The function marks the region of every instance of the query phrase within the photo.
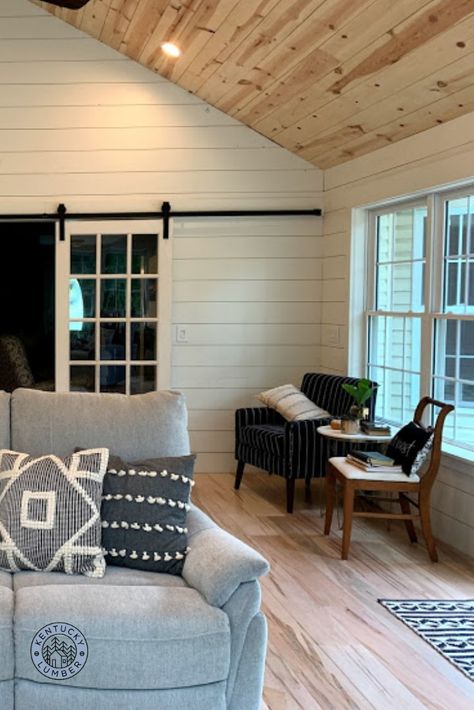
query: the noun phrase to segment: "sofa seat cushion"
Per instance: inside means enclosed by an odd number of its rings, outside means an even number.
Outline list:
[[[14,660],[13,647],[12,624],[14,603],[14,597],[12,589],[7,584],[6,580],[0,580],[0,682],[13,679]],[[3,707],[0,700],[0,707]]]
[[[262,425],[249,425],[242,428],[240,432],[240,441],[243,445],[265,451],[272,456],[282,456],[284,445],[284,425],[272,425],[264,424]]]
[[[104,578],[88,578],[84,576],[77,576],[74,580],[74,585],[79,584],[105,586],[127,586],[184,587],[188,586],[183,577],[179,576],[133,569],[107,566]],[[71,585],[71,578],[61,573],[42,573],[22,571],[11,575],[5,575],[12,579],[14,591],[27,587],[50,585]]]
[[[209,606],[197,591],[188,587],[88,585],[49,585],[22,587],[16,593],[15,610],[16,674],[18,678],[84,688],[149,690],[192,686],[217,682],[227,678],[230,664],[230,634],[228,617],[221,609]],[[48,659],[55,636],[59,644],[74,636],[73,626],[83,637],[75,637],[79,645],[71,650],[66,642],[67,657],[63,668],[54,668],[55,659]],[[41,673],[34,664],[30,652],[36,650]],[[78,657],[85,647],[81,640],[88,644],[85,663]],[[79,661],[82,667],[78,673],[73,666]],[[44,628],[41,641],[38,634]]]
[[[13,589],[13,576],[11,573],[5,572],[0,570],[0,588],[5,587],[9,589]]]

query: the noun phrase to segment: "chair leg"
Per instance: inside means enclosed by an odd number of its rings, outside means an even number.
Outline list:
[[[329,471],[326,475],[326,508],[325,517],[324,534],[329,535],[331,527],[336,496],[336,477]]]
[[[438,562],[438,558],[435,541],[433,537],[431,528],[430,511],[429,498],[425,497],[420,497],[420,515],[422,531],[428,550],[429,556],[432,562]]]
[[[311,481],[305,481],[305,502],[309,504],[311,504],[312,500],[311,483]]]
[[[342,550],[341,559],[347,560],[349,551],[351,536],[352,523],[355,493],[354,488],[346,481],[344,485],[343,512],[343,529]]]
[[[237,490],[241,487],[240,486],[244,472],[245,462],[239,460],[237,466],[234,488]]]
[[[414,525],[412,520],[404,520],[406,528],[410,541],[410,542],[415,543],[417,542],[417,537]],[[399,499],[401,510],[403,514],[410,514],[410,504],[408,500],[404,496],[402,493],[399,493]]]
[[[286,485],[287,507],[287,513],[293,513],[294,498],[295,488],[295,478],[286,478]]]

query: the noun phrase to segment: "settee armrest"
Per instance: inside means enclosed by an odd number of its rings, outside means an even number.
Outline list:
[[[269,571],[269,564],[259,553],[218,526],[206,515],[193,505],[188,515],[188,541],[190,549],[186,557],[182,575],[186,582],[201,593],[209,604],[218,607],[222,607],[242,583],[255,580]]]

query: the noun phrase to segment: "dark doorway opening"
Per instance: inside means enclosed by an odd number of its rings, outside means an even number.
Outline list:
[[[0,250],[2,267],[0,281],[0,335],[16,336],[26,353],[27,364],[31,370],[34,382],[41,388],[41,382],[49,383],[46,389],[52,389],[54,385],[55,369],[55,222],[4,222],[0,222]]]

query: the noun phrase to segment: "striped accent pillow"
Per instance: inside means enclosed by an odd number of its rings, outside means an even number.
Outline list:
[[[287,384],[263,392],[257,395],[257,399],[262,402],[268,407],[275,409],[288,421],[295,421],[313,419],[320,419],[331,416],[329,412],[317,406],[292,384]]]

